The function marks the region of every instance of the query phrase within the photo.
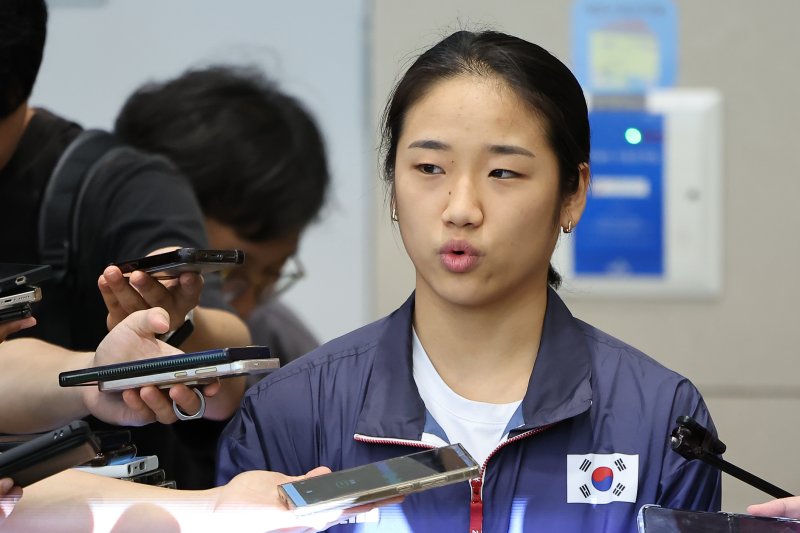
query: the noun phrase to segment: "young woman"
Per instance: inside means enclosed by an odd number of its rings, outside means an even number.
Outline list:
[[[681,509],[718,510],[720,502],[720,475],[707,465],[688,462],[669,449],[668,436],[677,416],[688,415],[711,426],[704,402],[693,384],[631,347],[573,317],[553,289],[561,279],[548,263],[561,231],[570,233],[582,218],[590,176],[588,111],[581,88],[567,67],[539,46],[496,32],[452,34],[419,57],[396,87],[384,116],[385,175],[391,189],[392,213],[416,270],[416,292],[392,315],[337,339],[270,376],[246,395],[241,410],[222,435],[217,480],[222,484],[244,470],[263,469],[301,473],[320,463],[337,470],[448,443],[461,442],[483,467],[478,479],[409,496],[401,506],[381,510],[378,519],[337,526],[335,530],[426,531],[636,531],[636,512],[647,502]]]

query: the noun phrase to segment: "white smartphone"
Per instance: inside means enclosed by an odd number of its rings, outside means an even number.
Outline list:
[[[102,466],[80,466],[74,468],[77,470],[107,477],[120,478],[126,478],[152,471],[158,469],[159,462],[156,455],[136,457],[124,463]]]
[[[0,295],[0,310],[31,303],[41,301],[42,293],[40,287],[28,286],[23,286],[14,290],[13,293]]]
[[[477,477],[480,472],[480,466],[460,444],[453,444],[327,474],[279,485],[279,497],[298,515],[333,509],[343,509],[462,481]]]
[[[161,388],[168,388],[176,384],[181,383],[190,386],[210,383],[220,378],[227,378],[245,375],[267,373],[280,368],[280,360],[276,358],[266,358],[264,359],[253,359],[214,364],[198,368],[170,371],[143,376],[138,376],[98,382],[99,389],[104,392],[119,391],[151,385]]]

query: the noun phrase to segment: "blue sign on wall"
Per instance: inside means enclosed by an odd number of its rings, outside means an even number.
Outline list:
[[[574,237],[574,264],[576,275],[641,276],[663,276],[664,262],[663,116],[641,111],[597,111],[590,112],[592,136],[591,166],[592,182],[586,209]]]

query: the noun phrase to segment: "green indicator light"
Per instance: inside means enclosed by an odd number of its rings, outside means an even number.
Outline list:
[[[625,132],[625,138],[628,143],[634,145],[639,144],[642,140],[642,135],[640,130],[636,128],[628,128]]]

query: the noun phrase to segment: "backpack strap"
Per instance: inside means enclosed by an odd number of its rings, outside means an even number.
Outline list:
[[[94,169],[103,156],[115,148],[123,146],[123,142],[110,133],[100,130],[93,129],[83,131],[66,149],[59,160],[46,187],[41,207],[39,211],[38,244],[40,261],[53,267],[54,281],[59,282],[64,280],[70,268],[70,263],[77,249],[78,225],[78,215],[83,194],[87,187]]]

